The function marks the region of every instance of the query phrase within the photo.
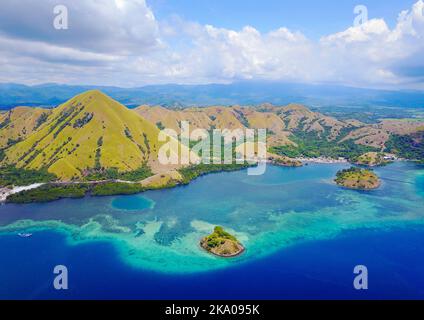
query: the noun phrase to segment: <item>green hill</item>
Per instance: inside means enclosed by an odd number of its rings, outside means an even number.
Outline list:
[[[131,172],[147,166],[151,167],[154,172],[161,172],[160,167],[157,162],[157,154],[160,147],[158,140],[159,129],[138,114],[122,105],[99,91],[93,90],[81,94],[52,110],[48,116],[38,129],[24,140],[15,144],[4,151],[4,158],[1,165],[14,165],[19,168],[30,169],[46,169],[63,180],[77,179],[90,174],[97,173],[113,168],[121,172]]]

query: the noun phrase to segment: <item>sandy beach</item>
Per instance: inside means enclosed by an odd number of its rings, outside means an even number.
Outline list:
[[[46,183],[36,183],[26,186],[19,186],[15,187],[12,189],[5,188],[1,189],[0,196],[0,202],[5,202],[8,196],[12,194],[18,193],[24,191],[34,189],[39,187],[45,184]]]
[[[300,161],[303,163],[316,163],[331,164],[344,163],[348,163],[350,162],[346,159],[342,158],[336,159],[321,157],[317,158],[295,158],[294,160]]]

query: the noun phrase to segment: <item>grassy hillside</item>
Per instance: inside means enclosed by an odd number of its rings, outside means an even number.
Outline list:
[[[93,90],[79,95],[51,111],[47,118],[40,126],[37,131],[27,137],[24,141],[20,142],[5,150],[2,165],[8,164],[15,165],[20,168],[40,170],[44,168],[55,174],[63,180],[75,179],[95,173],[103,172],[107,169],[114,168],[120,172],[131,172],[147,166],[157,169],[157,154],[160,147],[158,140],[158,128],[133,111],[128,109],[99,91]]]
[[[40,108],[24,107],[17,107],[9,111],[0,114],[0,149],[10,146],[26,138],[41,126],[51,112],[50,110]]]
[[[304,106],[295,104],[291,104],[283,107],[279,107],[265,104],[258,107],[222,107],[190,108],[182,110],[170,109],[166,109],[162,107],[154,107],[142,106],[135,109],[135,111],[150,121],[157,124],[159,128],[167,127],[179,131],[180,129],[180,122],[183,120],[189,121],[192,129],[201,128],[209,130],[214,128],[219,129],[243,129],[247,128],[260,129],[266,128],[268,131],[268,145],[272,147],[286,145],[297,145],[292,137],[294,133],[299,131],[309,133],[313,133],[320,138],[327,140],[335,140],[348,131],[355,130],[366,125],[357,121],[341,121],[336,119],[310,110]]]
[[[224,128],[231,129],[244,128],[248,126],[243,124],[234,108],[220,107],[196,108],[190,108],[182,110],[168,109],[161,107],[156,107],[140,106],[134,110],[146,119],[160,127],[166,127],[180,132],[181,127],[180,125],[181,121],[185,121],[189,122],[192,130],[200,128],[208,130],[212,128]]]
[[[12,166],[20,169],[47,172],[55,175],[61,180],[97,180],[114,179],[138,181],[156,174],[161,174],[180,169],[181,165],[167,166],[160,165],[158,161],[158,152],[161,146],[157,139],[161,128],[171,128],[179,132],[181,121],[189,121],[192,130],[199,128],[208,130],[215,129],[268,129],[267,141],[269,150],[278,155],[292,157],[304,156],[309,157],[327,156],[354,159],[367,152],[379,152],[386,149],[419,160],[423,158],[422,137],[416,134],[424,127],[424,122],[420,120],[387,119],[375,124],[367,124],[351,120],[341,120],[310,110],[302,105],[292,104],[280,107],[265,104],[258,107],[219,107],[176,109],[143,106],[131,110],[97,90],[92,90],[81,94],[56,108],[48,109],[19,107],[0,115],[0,167],[7,168]],[[176,144],[178,150],[170,150],[177,154],[184,146]]]
[[[248,128],[261,129],[266,128],[268,132],[267,144],[271,152],[290,157],[314,157],[323,156],[336,158],[343,157],[350,159],[355,159],[363,153],[384,151],[389,145],[392,150],[405,150],[404,143],[407,139],[393,141],[396,136],[411,137],[424,128],[424,119],[385,119],[373,124],[366,124],[357,120],[349,119],[342,120],[313,111],[301,105],[295,104],[280,107],[268,104],[264,104],[257,107],[216,107],[177,109],[168,109],[161,107],[154,107],[142,106],[134,110],[160,128],[171,128],[179,132],[181,120],[190,121],[191,130],[198,128],[210,130],[215,128],[220,129],[229,129]],[[418,145],[418,151],[414,150],[414,157],[420,154],[422,147],[415,142],[414,149]],[[411,143],[417,139],[410,138]],[[396,149],[394,145],[401,145]]]
[[[212,121],[206,113],[201,109],[196,109],[174,110],[169,109],[158,106],[154,107],[144,106],[139,107],[134,110],[144,118],[152,123],[156,124],[157,127],[161,129],[164,128],[169,128],[174,130],[179,133],[180,131],[180,125],[181,121],[188,121],[193,129],[202,128],[209,129],[212,125]]]

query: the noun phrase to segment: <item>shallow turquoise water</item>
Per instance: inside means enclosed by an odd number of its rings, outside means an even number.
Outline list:
[[[424,196],[424,173],[419,173],[421,174],[418,174],[415,182],[417,190],[417,193],[422,196]]]
[[[69,246],[104,240],[114,246],[121,261],[132,267],[168,273],[192,273],[238,266],[273,254],[297,244],[318,240],[332,239],[344,232],[367,228],[385,230],[395,227],[407,227],[424,224],[424,214],[423,169],[413,164],[396,163],[376,170],[383,180],[382,188],[374,191],[357,191],[340,188],[333,183],[334,174],[346,165],[334,165],[314,164],[300,168],[269,167],[264,176],[248,176],[246,171],[214,174],[202,177],[187,186],[166,190],[147,192],[141,195],[97,198],[87,198],[76,200],[68,199],[46,204],[14,205],[0,206],[0,233],[15,233],[19,230],[54,230],[65,235]],[[209,255],[200,249],[198,243],[203,236],[211,232],[215,225],[222,225],[240,239],[248,250],[242,255],[233,259],[222,259]]]

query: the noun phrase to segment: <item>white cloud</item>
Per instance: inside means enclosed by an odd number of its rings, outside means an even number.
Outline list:
[[[323,37],[317,41],[306,38],[303,34],[283,27],[267,33],[262,33],[252,26],[247,26],[238,31],[186,21],[176,17],[168,21],[157,21],[153,13],[144,0],[85,0],[62,1],[69,6],[70,30],[65,32],[54,30],[51,25],[53,0],[38,1],[20,0],[18,7],[13,0],[2,0],[0,14],[0,66],[2,70],[0,81],[31,82],[50,82],[54,81],[71,83],[134,86],[150,83],[188,83],[227,82],[243,79],[261,79],[320,83],[334,83],[366,87],[415,88],[424,89],[424,1],[420,0],[409,10],[401,12],[395,27],[391,30],[383,19],[372,19],[364,24]],[[33,15],[36,9],[41,14]]]
[[[2,0],[0,4],[0,31],[7,36],[22,39],[48,42],[57,45],[96,52],[117,53],[138,53],[156,48],[160,42],[157,22],[153,13],[144,0],[60,0],[44,0],[40,1],[28,0]],[[54,14],[53,10],[59,3],[65,5],[68,11],[69,30],[56,30],[53,26]]]
[[[383,36],[389,34],[390,31],[386,23],[383,19],[372,19],[358,26],[348,28],[347,30],[324,37],[321,41],[325,43],[331,43],[336,41],[340,41],[348,43],[355,42],[368,41],[372,39],[372,37],[379,36]]]
[[[322,38],[320,42],[321,50],[328,51],[330,56],[342,58],[345,63],[341,62],[335,64],[329,63],[329,68],[333,68],[337,74],[350,76],[350,80],[353,84],[374,85],[393,85],[400,86],[404,83],[410,86],[412,82],[416,88],[424,89],[423,83],[424,73],[414,79],[405,75],[404,68],[424,68],[424,62],[424,2],[421,0],[414,4],[411,10],[400,13],[396,27],[391,31],[382,19],[371,20],[361,26],[349,28],[345,31]],[[355,72],[346,71],[350,65]],[[345,82],[350,81],[344,77]]]

